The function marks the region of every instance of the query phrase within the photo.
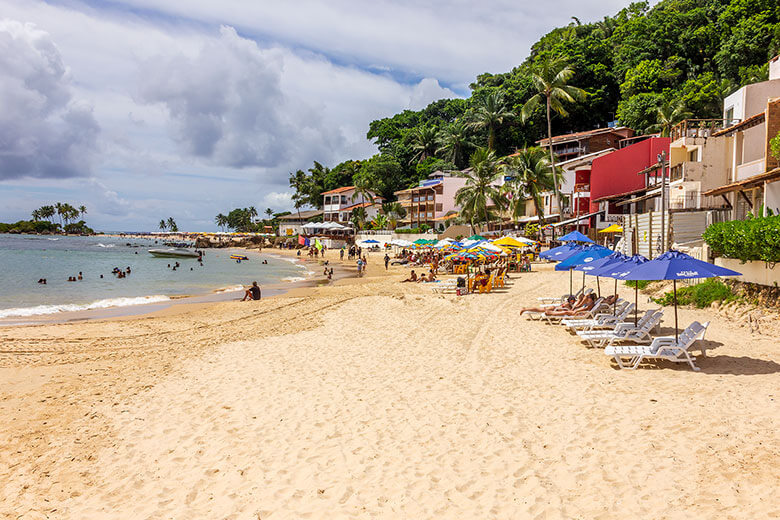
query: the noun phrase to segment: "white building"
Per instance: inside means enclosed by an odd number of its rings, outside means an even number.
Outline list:
[[[309,210],[307,211],[296,211],[288,215],[279,217],[279,221],[278,236],[293,236],[302,234],[304,225],[309,222],[314,218],[323,215],[323,210]]]
[[[347,186],[328,191],[322,193],[323,199],[323,222],[337,222],[345,225],[349,225],[353,210],[360,207],[364,208],[366,212],[366,219],[369,221],[376,217],[381,211],[381,204],[384,200],[373,192],[369,192],[370,197],[366,196],[356,195],[356,191],[355,186]]]

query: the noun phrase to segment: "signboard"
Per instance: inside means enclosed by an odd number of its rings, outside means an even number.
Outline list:
[[[287,228],[286,231],[286,235],[288,236],[292,236],[294,233],[292,228]]]

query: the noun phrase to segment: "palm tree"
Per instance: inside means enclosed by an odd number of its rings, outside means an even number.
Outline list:
[[[488,132],[488,150],[494,150],[496,129],[507,119],[514,117],[514,113],[507,109],[502,91],[493,91],[481,97],[477,98],[476,105],[471,114],[468,126],[473,129],[478,130],[486,129]]]
[[[252,222],[254,218],[258,216],[258,212],[254,206],[251,206],[245,210],[250,220],[250,222]]]
[[[486,223],[496,218],[495,209],[502,210],[506,207],[505,198],[494,184],[498,179],[500,172],[498,161],[494,152],[480,147],[472,155],[470,161],[471,168],[463,172],[462,176],[466,178],[466,184],[455,193],[455,203],[461,207],[461,213],[469,220],[473,232],[474,224]]]
[[[373,219],[372,223],[373,227],[378,230],[386,229],[388,225],[388,219],[384,214],[379,214]]]
[[[660,132],[661,137],[669,137],[673,127],[682,121],[693,116],[686,109],[685,105],[681,101],[673,102],[667,101],[660,106],[657,110],[657,123],[647,129],[651,132]]]
[[[367,219],[367,214],[365,208],[361,207],[357,207],[352,210],[351,217],[351,221],[357,230],[362,230],[364,226]]]
[[[222,229],[222,231],[225,231],[225,227],[227,224],[227,218],[224,214],[220,213],[215,217],[215,221],[216,225]],[[164,224],[164,221],[161,221],[161,224]]]
[[[45,205],[40,208],[41,216],[41,217],[46,219],[52,222],[53,224],[53,217],[55,213],[55,208],[51,205]]]
[[[32,211],[31,216],[33,221],[37,221],[40,220],[41,217],[40,210],[38,209]]]
[[[397,202],[387,202],[382,204],[382,210],[383,214],[387,217],[388,223],[393,230],[397,227],[398,221],[406,216],[407,212],[401,203]]]
[[[373,203],[374,197],[373,193],[370,189],[370,179],[365,176],[358,176],[353,180],[355,192],[352,197],[353,202],[360,196],[361,201],[361,205],[365,203],[366,198]]]
[[[273,210],[270,208],[266,208],[265,212],[266,216],[267,214],[268,220],[271,220],[273,216]]]
[[[178,227],[173,217],[169,217],[167,221],[167,225],[168,229],[172,232],[178,232]]]
[[[62,203],[58,202],[54,205],[56,212],[57,215],[60,219],[60,225],[62,225],[63,221],[62,219],[64,210],[64,206]]]
[[[555,170],[555,158],[552,143],[551,112],[554,111],[564,118],[569,114],[564,107],[564,103],[571,103],[585,98],[586,92],[579,88],[568,84],[574,74],[574,69],[568,65],[564,57],[559,56],[541,60],[532,69],[532,81],[537,93],[524,104],[521,113],[521,120],[526,121],[544,100],[546,104],[546,111],[548,142],[551,166]],[[560,193],[556,182],[553,190],[559,207],[561,207]]]
[[[294,173],[290,173],[289,178],[289,185],[295,190],[291,197],[298,214],[299,222],[301,222],[300,208],[304,205],[306,200],[305,187],[307,180],[306,174],[301,170],[299,170]]]
[[[411,133],[411,146],[415,153],[413,158],[419,162],[425,160],[426,158],[434,156],[437,150],[437,143],[438,129],[434,126],[427,126],[414,128]]]
[[[78,209],[79,212],[82,218],[87,214],[87,209],[85,205],[80,205]]]
[[[167,228],[167,224],[165,220],[163,219],[161,219],[158,226],[160,230],[165,231]]]
[[[514,178],[502,186],[502,190],[507,196],[512,218],[516,220],[523,215],[526,197],[533,199],[539,218],[540,225],[544,225],[544,206],[542,196],[544,192],[552,190],[556,183],[561,183],[561,174],[558,170],[554,176],[550,161],[544,150],[538,147],[533,147],[519,151],[516,155],[507,158],[503,167],[507,174]]]
[[[450,162],[459,168],[463,167],[467,150],[474,147],[474,143],[470,140],[467,126],[463,122],[458,121],[444,128],[440,133],[437,142],[439,146],[436,150],[436,153],[441,155],[444,159]]]

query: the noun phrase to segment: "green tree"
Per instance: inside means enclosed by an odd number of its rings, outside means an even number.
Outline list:
[[[78,209],[79,212],[82,217],[87,214],[87,209],[85,205],[80,205]]]
[[[506,105],[503,92],[499,90],[495,90],[475,99],[475,106],[469,114],[469,127],[476,130],[486,130],[488,134],[488,150],[495,150],[495,137],[497,129],[508,119],[514,117],[514,113],[509,110]]]
[[[455,199],[456,204],[461,207],[461,213],[470,223],[473,231],[475,225],[489,222],[495,219],[497,215],[496,211],[504,210],[506,203],[506,199],[495,185],[501,173],[498,160],[494,152],[480,147],[471,155],[470,162],[471,168],[461,174],[466,180],[465,185],[456,192]]]
[[[365,208],[361,207],[357,207],[352,210],[351,215],[350,221],[352,222],[356,229],[360,230],[364,229],[367,218],[367,214]]]
[[[661,137],[669,137],[671,133],[671,129],[677,124],[686,119],[692,116],[686,109],[684,105],[680,102],[675,103],[667,102],[657,109],[657,123],[648,129],[652,132],[660,132]]]
[[[167,228],[167,224],[166,220],[162,219],[161,219],[158,225],[158,226],[161,231],[165,231]]]
[[[435,155],[437,148],[438,130],[436,126],[424,126],[413,129],[410,134],[411,138],[411,145],[414,152],[414,159],[419,162]]]
[[[504,172],[513,179],[502,186],[503,193],[507,196],[511,215],[515,221],[524,215],[526,197],[530,197],[534,202],[539,218],[540,225],[544,225],[544,214],[543,193],[555,189],[553,188],[563,180],[559,170],[553,175],[552,165],[545,151],[537,146],[519,151],[517,155],[506,158],[504,165]]]
[[[438,148],[436,149],[436,153],[459,168],[464,168],[466,155],[469,150],[475,147],[474,143],[470,140],[470,136],[467,125],[460,121],[457,121],[443,128],[437,139]]]
[[[383,214],[387,216],[388,222],[392,230],[396,228],[399,220],[403,219],[406,216],[407,212],[401,203],[397,202],[386,202],[382,204],[382,210]]]
[[[382,230],[388,228],[388,219],[384,214],[379,214],[373,219],[372,224],[373,228],[377,230]]]
[[[178,232],[178,227],[176,222],[173,217],[169,217],[167,220],[167,228],[172,232]]]
[[[551,168],[555,170],[555,158],[552,143],[552,128],[551,123],[552,111],[563,117],[569,115],[564,106],[565,103],[573,103],[586,97],[586,92],[579,88],[568,84],[575,71],[569,66],[565,58],[558,56],[543,60],[537,63],[532,70],[533,83],[537,93],[522,106],[521,117],[523,121],[529,119],[538,106],[544,102],[546,107],[547,131]],[[559,189],[556,182],[554,186],[554,192],[560,208],[561,204]]]
[[[221,228],[224,233],[225,229],[225,228],[227,224],[227,218],[224,214],[220,213],[215,217],[215,222],[217,226]],[[164,224],[163,220],[160,224]]]
[[[305,205],[307,199],[305,186],[308,181],[305,172],[298,170],[296,172],[290,173],[289,180],[289,184],[294,190],[291,197],[294,207],[298,213],[299,221],[301,220],[300,212],[300,208]]]

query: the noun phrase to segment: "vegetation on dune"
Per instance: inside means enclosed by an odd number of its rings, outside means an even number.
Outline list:
[[[354,184],[359,177],[386,200],[394,200],[393,192],[413,186],[433,171],[466,168],[473,154],[485,147],[499,159],[551,135],[594,129],[615,120],[637,131],[669,134],[671,127],[685,117],[720,118],[723,99],[742,85],[767,79],[767,60],[780,52],[780,4],[775,0],[662,0],[651,9],[647,2],[635,2],[611,17],[586,25],[575,19],[567,26],[552,30],[533,45],[529,57],[509,72],[480,74],[470,86],[470,95],[465,99],[441,99],[418,111],[408,110],[371,122],[366,136],[378,146],[378,154],[365,161],[345,161],[331,169],[317,162],[307,171],[299,170],[290,174],[296,208],[306,206],[321,208],[323,191]],[[491,216],[480,208],[469,222],[482,223]],[[555,157],[549,157],[550,171],[554,170]]]
[[[94,230],[87,225],[83,218],[87,213],[87,208],[83,205],[75,207],[68,203],[57,202],[52,205],[44,205],[31,212],[31,220],[21,220],[15,223],[0,223],[0,233],[41,233],[94,234]]]
[[[729,302],[734,301],[740,298],[732,289],[721,280],[713,278],[692,286],[677,287],[677,304],[683,306],[694,306],[698,308],[704,308],[709,306],[714,302]],[[674,292],[667,292],[662,297],[652,299],[656,303],[667,306],[674,304]]]

